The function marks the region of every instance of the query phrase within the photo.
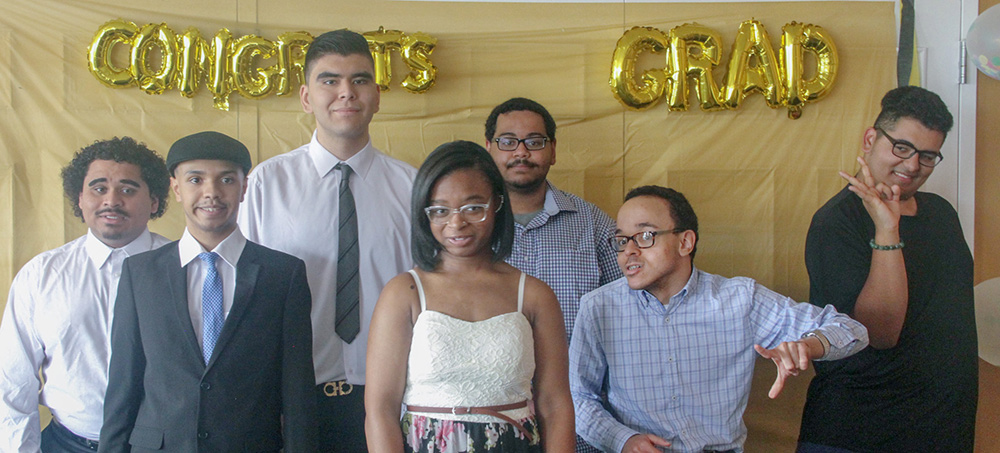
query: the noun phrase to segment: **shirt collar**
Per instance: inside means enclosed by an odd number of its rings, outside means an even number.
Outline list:
[[[671,302],[675,301],[679,303],[684,301],[688,295],[696,292],[699,280],[699,275],[700,273],[696,267],[695,268],[692,263],[691,270],[692,270],[690,278],[680,292],[671,297]]]
[[[247,242],[246,238],[242,234],[239,228],[236,228],[230,235],[218,244],[212,252],[216,253],[227,263],[232,267],[235,268],[238,261]],[[189,232],[186,227],[181,239],[178,242],[178,250],[180,258],[180,265],[184,267],[196,258],[200,253],[207,252],[202,246]]]
[[[320,178],[326,177],[334,168],[338,163],[342,162],[319,143],[315,130],[308,146],[308,154],[314,165]],[[363,179],[365,179],[375,157],[375,151],[370,138],[368,143],[357,153],[345,162],[350,166],[352,171]]]
[[[699,280],[699,271],[692,264],[692,273],[684,287],[676,294],[670,297],[669,305],[675,306],[684,302],[689,294],[695,293]],[[653,304],[662,306],[662,303],[656,296],[645,290],[630,290],[637,294],[645,307]]]
[[[516,224],[516,228],[533,229],[541,226],[548,222],[548,219],[556,215],[562,211],[569,211],[573,212],[577,211],[575,204],[561,191],[556,188],[552,183],[546,180],[547,185],[545,199],[543,206],[540,212],[536,215],[525,225]]]
[[[87,254],[96,267],[101,268],[108,262],[115,249],[109,246],[96,237],[89,228],[85,240],[85,248]],[[147,228],[134,240],[120,249],[125,253],[126,257],[147,251],[152,248],[152,236]]]
[[[556,188],[551,182],[546,181],[547,185],[546,196],[544,207],[545,212],[551,216],[563,211],[570,211],[574,212],[578,210],[573,202],[561,191]]]

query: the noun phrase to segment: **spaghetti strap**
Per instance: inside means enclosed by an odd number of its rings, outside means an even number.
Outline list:
[[[425,295],[422,286],[421,281],[418,275],[415,270],[416,269],[412,269],[408,271],[413,277],[416,283],[416,287],[418,292],[420,302],[421,312],[426,311],[426,306]]]
[[[522,312],[523,305],[524,287],[525,287],[526,275],[524,272],[521,272],[519,283],[518,294],[518,313]]]

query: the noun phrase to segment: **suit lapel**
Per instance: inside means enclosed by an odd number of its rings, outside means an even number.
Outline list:
[[[169,293],[169,303],[172,307],[179,324],[184,331],[183,335],[187,344],[187,348],[198,363],[203,364],[201,348],[192,324],[187,293],[187,268],[181,267],[177,242],[175,242],[170,252],[164,255],[164,260],[161,264],[161,268],[165,270],[167,277]]]
[[[232,306],[228,315],[225,320],[222,331],[214,349],[212,357],[208,365],[209,368],[214,364],[220,354],[235,334],[241,320],[251,303],[260,267],[257,261],[257,255],[252,243],[248,241],[238,261],[236,272],[236,282]]]

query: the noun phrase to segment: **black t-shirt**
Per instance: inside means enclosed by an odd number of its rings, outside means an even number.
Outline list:
[[[815,363],[817,373],[808,390],[799,441],[845,448],[856,452],[972,452],[978,392],[978,357],[973,288],[973,261],[955,211],[947,201],[934,194],[918,192],[916,196],[918,215],[900,218],[900,234],[908,282],[909,303],[897,346],[882,351],[869,347],[849,359]],[[855,302],[868,276],[872,253],[869,243],[876,229],[860,198],[845,188],[826,203],[813,217],[806,241],[806,263],[810,278],[810,302],[818,306],[833,304],[839,311],[853,315]]]

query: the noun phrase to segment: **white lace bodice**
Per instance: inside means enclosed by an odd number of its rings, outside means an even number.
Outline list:
[[[531,399],[531,381],[535,368],[533,339],[531,325],[522,313],[525,274],[521,274],[518,293],[518,311],[502,314],[481,321],[471,322],[455,318],[443,313],[426,309],[426,302],[421,282],[415,271],[411,270],[419,294],[421,311],[414,325],[407,370],[406,387],[403,400],[406,405],[440,407],[491,406],[518,402]],[[496,418],[484,415],[425,414],[434,418],[483,422],[496,422]],[[529,408],[523,408],[503,412],[516,420],[529,417]]]

